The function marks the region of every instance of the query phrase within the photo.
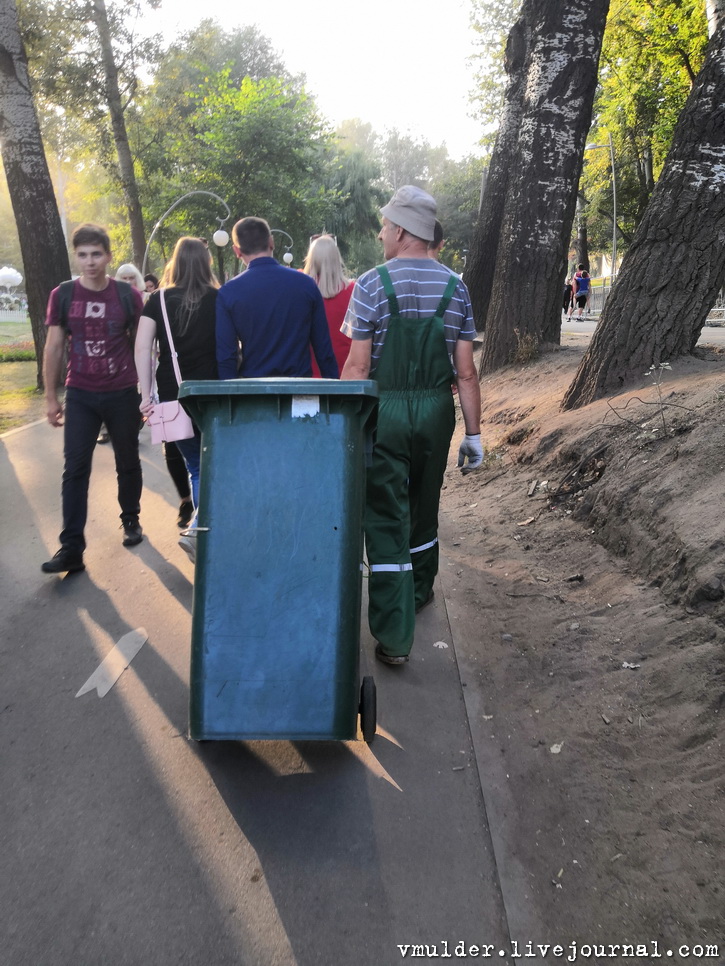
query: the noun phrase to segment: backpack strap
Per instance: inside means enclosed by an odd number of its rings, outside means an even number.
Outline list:
[[[132,293],[132,288],[129,283],[119,280],[114,280],[117,287],[119,298],[126,314],[126,322],[129,328],[133,329],[136,323],[134,303]]]
[[[68,329],[68,315],[72,299],[74,284],[74,280],[68,280],[61,283],[58,287],[58,299],[59,323],[64,329]]]
[[[435,314],[435,318],[443,319],[444,315],[447,310],[453,295],[459,279],[456,275],[452,274],[445,289],[442,297]]]
[[[382,282],[392,316],[399,316],[400,312],[394,288],[388,271],[385,265],[379,265],[376,268]]]

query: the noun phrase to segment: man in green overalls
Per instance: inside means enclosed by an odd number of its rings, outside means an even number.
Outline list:
[[[480,434],[480,389],[473,357],[474,327],[469,293],[460,278],[428,255],[428,243],[433,241],[437,205],[432,197],[415,186],[403,186],[383,209],[381,234],[386,264],[363,274],[356,284],[342,329],[353,341],[341,379],[376,379],[379,389],[378,425],[372,464],[368,471],[365,519],[366,551],[370,570],[369,593],[369,625],[376,642],[376,656],[387,664],[405,664],[413,645],[415,613],[432,600],[434,580],[438,570],[438,510],[440,493],[455,421],[451,384],[456,381],[466,432],[457,461],[464,473],[481,465],[483,458]]]

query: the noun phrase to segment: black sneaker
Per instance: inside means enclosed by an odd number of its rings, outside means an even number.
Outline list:
[[[178,514],[177,525],[180,529],[187,528],[193,516],[194,510],[194,506],[192,500],[188,500],[180,503]]]
[[[52,559],[41,564],[41,570],[45,573],[53,574],[69,572],[68,573],[84,571],[83,554],[65,547],[61,547],[56,553]]]
[[[134,520],[122,522],[121,526],[124,532],[123,546],[128,547],[134,546],[143,541],[143,532],[138,519]]]

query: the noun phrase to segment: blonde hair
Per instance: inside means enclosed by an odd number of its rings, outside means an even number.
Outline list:
[[[145,286],[144,279],[139,270],[132,263],[125,263],[118,268],[115,277],[116,280],[124,280],[123,275],[134,276],[135,281],[132,284],[134,288],[141,292],[145,292]]]
[[[198,308],[203,297],[210,288],[219,289],[219,283],[212,271],[210,253],[206,246],[196,237],[185,236],[178,240],[171,258],[165,267],[159,288],[168,288],[175,287],[181,289],[183,293],[178,319],[179,334],[183,335],[189,324],[192,315]]]
[[[315,279],[322,295],[326,299],[336,296],[348,285],[350,280],[346,275],[344,266],[335,240],[329,235],[321,235],[312,242],[306,256],[302,271]]]

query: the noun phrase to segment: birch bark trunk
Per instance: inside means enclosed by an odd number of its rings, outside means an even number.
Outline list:
[[[564,7],[553,0],[525,0],[523,14],[530,26],[530,43],[518,140],[506,194],[490,302],[487,313],[480,373],[492,371],[513,361],[519,345],[560,342],[561,298],[586,136],[590,125],[598,65],[609,0],[572,0]]]

